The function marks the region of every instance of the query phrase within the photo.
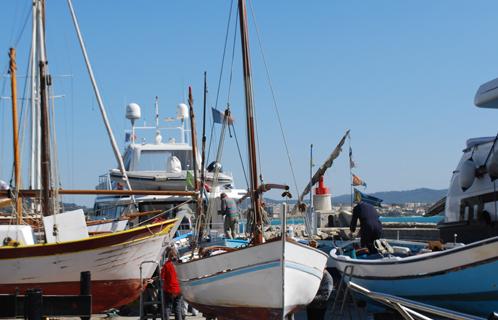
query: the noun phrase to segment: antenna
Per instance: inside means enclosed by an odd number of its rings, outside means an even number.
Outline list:
[[[159,103],[158,96],[156,96],[155,99],[155,107],[156,123],[156,130],[159,130]]]

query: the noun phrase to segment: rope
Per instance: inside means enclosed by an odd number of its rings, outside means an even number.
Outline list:
[[[221,86],[221,82],[224,68],[224,64],[228,39],[229,32],[231,20],[232,15],[233,1],[230,1],[230,6],[227,25],[226,30],[224,45],[221,64],[220,73],[219,75],[217,91],[215,103],[215,109],[218,109],[218,104]],[[208,148],[207,159],[209,159],[212,141],[213,141],[214,124],[214,120],[211,125],[210,136]]]
[[[191,199],[189,199],[180,204],[176,206],[161,212],[154,216],[137,224],[138,226],[146,223],[154,219],[155,219],[164,214],[172,211],[188,203],[194,201]]]
[[[256,32],[259,46],[265,68],[267,80],[269,85],[272,97],[274,110],[275,110],[279,125],[280,130],[284,144],[290,168],[294,186],[296,191],[296,194],[300,194],[298,186],[294,168],[292,163],[292,159],[290,153],[283,126],[281,119],[279,110],[276,99],[275,91],[273,87],[269,71],[269,68],[265,56],[261,40],[259,29],[253,8],[252,1],[248,1],[250,6]]]
[[[237,36],[238,32],[237,33],[238,19],[238,15],[236,18],[235,24],[233,41],[232,48],[232,52],[231,63],[229,81],[228,89],[227,100],[228,105],[230,102],[231,95],[231,91],[233,75],[233,70],[235,54],[235,48]]]
[[[206,219],[205,221],[206,225],[203,231],[209,231],[209,223],[212,219],[215,213],[215,209],[216,201],[215,202],[216,194],[216,188],[218,188],[218,181],[220,170],[220,166],[215,166],[215,170],[213,178],[212,188],[209,194],[207,212],[205,217]],[[226,129],[228,126],[228,117],[224,117],[224,119],[221,132],[220,137],[216,159],[216,163],[221,163],[221,159],[223,152],[224,142]]]
[[[249,184],[247,175],[246,170],[244,164],[243,158],[241,153],[241,149],[239,144],[235,128],[233,123],[232,122],[232,127],[236,144],[239,157],[245,180],[248,191],[249,189]]]
[[[32,14],[32,10],[29,10],[28,9],[28,13],[27,13],[23,24],[19,33],[14,42],[13,47],[17,47],[21,38],[23,34],[29,18]],[[27,3],[29,3],[28,1]],[[31,5],[30,8],[31,9]]]

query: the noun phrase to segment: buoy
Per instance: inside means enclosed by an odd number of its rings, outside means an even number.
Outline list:
[[[471,159],[465,160],[462,164],[460,168],[459,182],[462,190],[465,191],[471,187],[475,179],[475,173],[476,167],[472,158]]]

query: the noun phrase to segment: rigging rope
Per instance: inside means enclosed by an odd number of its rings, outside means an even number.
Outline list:
[[[233,2],[234,0],[230,2],[230,6],[228,19],[225,37],[224,46],[222,57],[220,72],[219,77],[216,97],[215,104],[215,109],[218,109],[218,104],[221,86],[221,83],[224,67],[225,58],[229,32],[232,14]],[[210,155],[210,152],[213,139],[214,127],[214,120],[211,125],[210,136],[208,148],[208,151],[206,159],[209,159]]]
[[[246,170],[244,164],[243,158],[241,153],[241,149],[239,144],[235,128],[233,122],[232,125],[231,124],[233,131],[238,153],[242,168],[246,184],[248,190],[250,189],[247,175]]]
[[[297,180],[295,175],[295,171],[293,167],[292,160],[289,149],[282,123],[276,99],[275,91],[274,90],[271,79],[267,62],[265,56],[262,44],[258,26],[252,4],[252,0],[248,0],[251,10],[251,15],[252,15],[256,32],[259,46],[265,68],[267,80],[269,85],[272,97],[274,110],[275,110],[279,125],[280,130],[284,144],[290,168],[295,189],[296,189],[296,194],[300,194],[299,189],[297,184]]]

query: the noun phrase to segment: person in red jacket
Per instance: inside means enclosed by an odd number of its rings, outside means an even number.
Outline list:
[[[182,320],[186,317],[183,314],[183,299],[181,293],[181,289],[177,277],[175,268],[173,262],[177,260],[177,252],[173,247],[169,247],[166,252],[167,260],[164,264],[161,270],[161,277],[163,284],[163,290],[165,306],[165,316],[168,320],[172,309],[175,319],[176,320]]]

